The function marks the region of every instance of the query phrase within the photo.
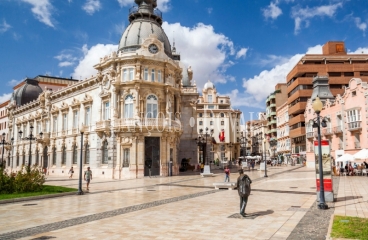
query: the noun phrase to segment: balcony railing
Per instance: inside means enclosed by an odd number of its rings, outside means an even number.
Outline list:
[[[330,128],[325,128],[327,129],[323,129],[323,135],[327,136],[328,135],[332,135],[333,133],[332,129]]]
[[[361,148],[360,143],[361,142],[356,142],[354,143],[355,149],[360,149]]]
[[[307,132],[306,135],[308,139],[310,138],[314,138],[314,132]]]
[[[165,118],[130,118],[126,119],[120,119],[114,122],[114,127],[127,128],[131,129],[140,128],[146,128],[149,130],[159,131],[163,131],[166,129],[180,130],[181,128],[181,122],[178,120],[173,120]]]
[[[109,129],[111,126],[111,120],[105,120],[101,121],[97,121],[96,124],[96,131],[101,130]]]
[[[353,131],[360,130],[361,128],[361,122],[359,121],[355,121],[357,122],[352,122],[348,123],[348,127],[349,131]]]
[[[336,126],[335,128],[334,126],[333,132],[336,134],[342,133],[342,126]]]

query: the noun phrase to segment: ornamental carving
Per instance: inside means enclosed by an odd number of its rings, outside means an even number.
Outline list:
[[[82,103],[83,105],[92,104],[93,100],[93,99],[90,95],[86,94],[85,93],[83,100],[82,98]]]
[[[69,105],[64,102],[63,101],[60,107],[60,111],[64,112],[69,111]]]
[[[71,105],[72,108],[74,109],[79,108],[81,103],[80,102],[78,99],[74,98],[73,99]]]

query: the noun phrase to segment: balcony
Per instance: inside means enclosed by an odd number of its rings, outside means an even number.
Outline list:
[[[335,133],[336,135],[342,133],[342,126],[337,126],[333,128],[334,135]]]
[[[361,122],[359,121],[355,121],[357,122],[352,122],[348,123],[348,130],[351,131],[356,131],[361,130],[362,126],[361,128]]]
[[[111,130],[110,132],[111,124],[111,120],[105,120],[101,121],[97,121],[96,124],[96,129],[95,129],[97,133],[101,136],[102,133],[106,133],[109,137]]]
[[[330,128],[327,128],[323,129],[323,135],[326,136],[334,134],[333,133],[332,129]]]
[[[290,126],[300,122],[304,122],[305,121],[304,114],[300,114],[298,115],[297,115],[289,119],[288,124]]]
[[[306,102],[299,102],[294,105],[290,107],[288,111],[289,115],[300,113],[304,113],[306,106]]]
[[[290,130],[289,134],[290,138],[294,138],[296,137],[305,135],[305,127],[301,127],[294,129]]]
[[[140,129],[144,128],[149,131],[157,131],[161,132],[167,130],[171,130],[178,131],[182,129],[181,122],[178,120],[173,120],[166,118],[126,118],[124,119],[119,119],[114,122],[114,128],[118,128],[123,129],[134,132],[136,128],[137,129],[142,130]]]
[[[314,138],[314,132],[307,132],[306,135],[307,139]]]
[[[361,149],[360,142],[356,142],[354,143],[355,149]]]

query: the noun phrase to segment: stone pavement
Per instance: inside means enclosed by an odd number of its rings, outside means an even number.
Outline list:
[[[253,180],[252,191],[246,211],[249,216],[243,219],[239,215],[239,202],[237,191],[225,190],[215,190],[211,183],[223,181],[225,175],[221,174],[211,178],[202,178],[197,175],[193,175],[136,179],[119,181],[115,180],[92,179],[90,193],[80,196],[69,196],[25,202],[0,205],[0,239],[49,239],[53,238],[66,239],[239,239],[286,239],[312,208],[316,198],[315,189],[315,171],[304,168],[282,167],[270,168],[269,178],[263,178],[264,173],[259,171],[246,172]],[[77,187],[78,180],[49,178],[47,184]],[[232,173],[230,179],[235,182],[238,174]],[[327,229],[322,229],[322,235],[326,235]]]

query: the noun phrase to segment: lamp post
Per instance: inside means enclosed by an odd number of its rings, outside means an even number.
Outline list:
[[[14,140],[12,137],[11,142],[11,143],[6,142],[5,139],[6,134],[4,132],[2,135],[2,139],[0,143],[2,146],[2,158],[0,167],[4,167],[5,169],[5,164],[6,166],[4,159],[4,146],[7,145],[12,145],[12,144]]]
[[[195,140],[198,146],[202,147],[203,157],[204,162],[205,160],[205,165],[208,165],[208,157],[206,152],[207,150],[207,136],[213,137],[212,136],[215,130],[211,129],[210,132],[207,126],[205,129],[205,134],[203,130],[204,129],[200,129],[200,131],[199,135],[200,135],[198,139],[196,138]]]
[[[83,158],[83,141],[84,129],[84,125],[82,124],[80,129],[81,139],[81,145],[80,158],[79,175],[79,182],[77,195],[82,195],[85,193],[82,190],[82,170],[83,164],[82,166]]]
[[[28,166],[28,170],[30,170],[31,164],[31,149],[32,141],[34,140],[38,140],[38,138],[35,138],[34,134],[33,136],[33,127],[34,129],[33,125],[30,125],[30,132],[29,136],[22,139],[22,135],[23,133],[20,129],[19,133],[18,131],[20,139],[25,140],[29,140],[29,155]],[[42,132],[41,132],[39,133],[40,137],[41,139],[43,134]]]
[[[323,107],[323,103],[321,101],[318,96],[317,96],[313,103],[312,102],[312,106],[314,110],[317,115],[316,121],[312,120],[310,120],[314,122],[312,126],[317,128],[318,138],[318,158],[319,170],[320,190],[320,201],[318,205],[319,210],[320,209],[328,209],[328,205],[325,203],[324,184],[323,173],[322,158],[321,137],[320,128],[321,124],[320,117],[320,113]],[[326,127],[326,122],[322,120],[322,127]]]
[[[267,172],[267,165],[266,152],[265,148],[266,142],[266,138],[264,138],[263,141],[263,147],[264,157],[265,169],[265,173],[264,177],[268,177]]]

